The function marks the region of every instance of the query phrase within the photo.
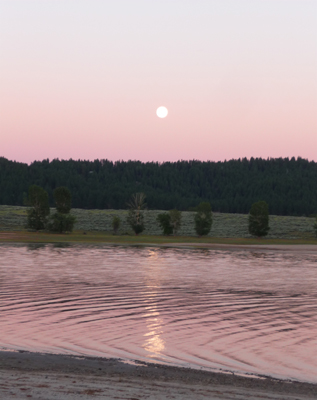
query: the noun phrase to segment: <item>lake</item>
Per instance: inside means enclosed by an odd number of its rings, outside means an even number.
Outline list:
[[[304,252],[247,250],[209,250],[87,245],[26,245],[2,244],[0,248],[0,349],[16,350],[20,349],[43,352],[110,357],[221,371],[269,376],[317,383],[317,254]]]

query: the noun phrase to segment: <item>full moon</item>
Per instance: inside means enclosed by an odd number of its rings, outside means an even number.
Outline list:
[[[159,106],[161,107],[157,108],[156,113],[159,118],[165,118],[167,116],[168,112],[167,108],[163,106]]]

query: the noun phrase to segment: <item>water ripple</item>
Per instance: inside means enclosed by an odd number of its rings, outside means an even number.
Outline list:
[[[36,247],[3,244],[0,248],[0,346],[4,348],[117,357],[198,367],[221,369],[317,382],[317,257],[313,254],[292,254],[285,252],[190,250],[88,246],[73,246],[58,248],[49,245]]]

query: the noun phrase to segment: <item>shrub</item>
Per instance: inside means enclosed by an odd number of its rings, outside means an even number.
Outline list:
[[[264,201],[258,201],[260,202],[253,203],[250,210],[248,223],[249,233],[254,236],[260,237],[268,235],[269,228],[269,213],[268,204]]]
[[[56,209],[58,213],[67,214],[70,212],[71,208],[71,193],[67,187],[59,187],[54,190],[54,197],[56,208]]]
[[[42,188],[36,185],[33,185],[29,187],[28,205],[32,207],[27,211],[27,227],[31,229],[40,230],[45,229],[47,222],[47,216],[49,215],[50,211],[48,197],[48,193]]]
[[[115,215],[114,217],[113,215],[112,223],[113,233],[116,234],[117,234],[119,228],[121,223],[121,221],[119,217]]]
[[[170,210],[169,212],[171,223],[173,230],[173,234],[176,235],[181,226],[182,213],[178,210],[176,209],[172,209],[174,210]]]
[[[67,187],[59,187],[54,190],[54,198],[57,212],[52,215],[49,222],[48,227],[50,231],[59,233],[68,232],[72,232],[76,218],[69,214],[71,209],[71,193]]]
[[[58,233],[71,232],[73,231],[74,224],[76,221],[76,217],[70,214],[66,214],[57,212],[51,216],[50,221],[48,225],[48,227],[50,231]]]
[[[145,198],[146,197],[144,193],[137,193],[133,195],[132,195],[131,199],[128,203],[128,205],[130,209],[128,213],[127,221],[135,233],[137,235],[143,231],[145,227],[144,226],[144,216],[142,210],[146,207]]]
[[[166,213],[162,213],[157,216],[157,221],[162,229],[163,229],[163,234],[166,235],[171,235],[173,232],[173,227],[171,223],[171,218],[170,214]]]
[[[169,211],[169,213],[162,213],[157,216],[157,221],[162,229],[163,229],[163,234],[166,235],[174,234],[175,236],[181,225],[181,216],[182,218],[181,212],[175,209]]]
[[[210,232],[212,224],[212,214],[211,207],[209,202],[201,202],[196,209],[197,211],[194,218],[195,220],[195,230],[196,232],[199,236],[206,235]]]
[[[143,232],[144,228],[144,218],[143,213],[138,210],[134,210],[130,209],[128,214],[127,221],[135,233],[137,235],[142,232]]]

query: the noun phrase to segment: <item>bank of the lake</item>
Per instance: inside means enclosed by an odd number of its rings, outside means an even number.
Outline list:
[[[0,231],[0,243],[77,243],[119,245],[150,246],[161,247],[183,247],[194,248],[245,249],[254,248],[273,250],[317,251],[317,239],[306,240],[302,239],[278,239],[256,238],[227,238],[205,237],[170,236],[154,235],[114,235],[107,232],[88,232],[76,231],[72,233],[62,234],[57,234],[45,232],[31,232],[22,230],[20,231]]]
[[[163,365],[137,362],[133,363],[127,363],[119,359],[113,359],[46,354],[23,352],[8,352],[0,351],[0,375],[3,379],[0,388],[0,397],[7,400],[31,397],[35,399],[55,399],[57,396],[66,400],[87,399],[94,397],[111,399],[126,398],[169,399],[195,400],[206,399],[222,400],[251,398],[255,400],[296,400],[311,400],[317,397],[317,385],[292,381],[285,381],[264,377],[255,378],[236,375],[229,373],[217,373],[185,368],[179,368]]]

